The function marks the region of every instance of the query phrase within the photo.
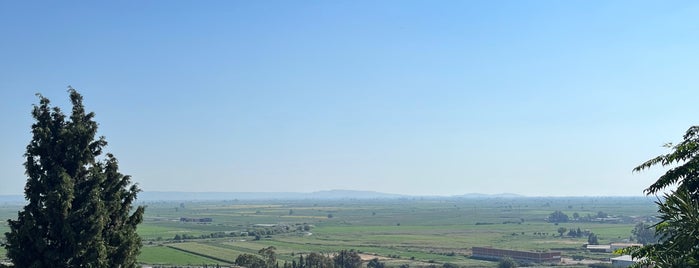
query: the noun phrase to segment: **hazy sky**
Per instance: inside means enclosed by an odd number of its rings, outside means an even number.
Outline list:
[[[335,189],[371,190],[401,194],[450,195],[478,192],[553,196],[568,195],[639,195],[663,170],[631,173],[634,166],[665,151],[661,144],[679,141],[685,130],[699,120],[699,3],[692,1],[487,1],[112,1],[60,2],[0,1],[0,194],[21,194],[25,181],[22,156],[30,138],[31,112],[38,91],[65,110],[69,110],[66,88],[71,85],[84,95],[86,108],[97,113],[96,119],[124,173],[132,175],[145,191],[313,191]]]

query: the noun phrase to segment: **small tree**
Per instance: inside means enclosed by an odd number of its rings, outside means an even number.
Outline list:
[[[566,214],[559,210],[557,210],[549,215],[548,220],[549,222],[558,223],[564,222],[568,222],[569,218]]]
[[[590,233],[588,236],[588,244],[593,245],[598,245],[599,243],[597,235],[593,233]]]
[[[333,257],[333,261],[335,265],[335,267],[340,268],[358,268],[362,266],[362,261],[360,256],[354,251],[342,250]]]
[[[567,228],[563,227],[559,227],[557,230],[557,231],[562,238],[563,234],[567,231]]]
[[[250,268],[263,268],[267,267],[266,264],[265,260],[255,255],[244,253],[238,256],[235,261],[236,265],[245,267]]]
[[[334,263],[332,259],[329,257],[319,253],[313,252],[309,254],[308,254],[305,261],[306,262],[305,267],[310,268],[320,268],[333,267]]]
[[[653,227],[644,223],[638,223],[634,228],[632,231],[633,236],[636,240],[637,242],[645,245],[650,244],[656,243],[657,242],[657,238],[655,230]]]
[[[498,263],[498,268],[513,268],[518,267],[518,266],[517,262],[512,259],[513,258],[506,257],[501,259],[500,260]]]
[[[459,266],[455,264],[447,262],[448,263],[444,263],[442,266],[442,268],[459,268]]]
[[[264,258],[267,267],[275,267],[277,263],[275,248],[274,246],[270,246],[262,249],[257,252]]]
[[[384,263],[379,261],[378,258],[374,258],[367,263],[367,267],[370,268],[384,268],[385,266],[385,264]]]

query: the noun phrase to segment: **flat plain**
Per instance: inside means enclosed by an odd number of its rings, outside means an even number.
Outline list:
[[[557,229],[576,230],[597,234],[600,244],[631,241],[632,231],[636,223],[653,221],[656,209],[652,198],[638,197],[473,198],[409,198],[381,199],[240,200],[233,197],[229,200],[143,202],[147,207],[144,221],[138,229],[144,244],[139,260],[144,264],[174,265],[231,264],[240,253],[255,253],[264,247],[275,246],[280,262],[290,262],[305,254],[316,252],[329,254],[344,249],[358,251],[365,259],[378,258],[389,266],[408,264],[412,267],[439,266],[449,263],[464,267],[495,267],[498,263],[469,258],[473,246],[489,246],[497,248],[534,251],[561,251],[568,264],[576,267],[569,257],[582,257],[587,261],[607,261],[614,254],[589,252],[582,247],[588,242],[587,236],[575,237],[569,236],[567,231],[561,236]],[[21,206],[5,204],[0,209],[2,219],[14,218]],[[568,222],[553,223],[546,220],[553,211],[561,211],[570,217]],[[0,232],[9,231],[4,219],[0,225]],[[6,253],[0,249],[1,257]]]

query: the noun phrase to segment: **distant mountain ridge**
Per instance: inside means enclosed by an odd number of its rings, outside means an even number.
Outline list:
[[[160,200],[164,201],[171,200],[241,200],[288,200],[311,199],[385,199],[407,197],[406,195],[390,194],[371,191],[339,190],[330,190],[326,191],[319,191],[307,193],[291,192],[179,192],[157,191],[145,191],[139,194],[139,201],[155,201]]]
[[[491,194],[469,193],[469,194],[449,196],[432,196],[395,194],[372,191],[346,190],[339,190],[329,190],[304,193],[296,192],[181,192],[159,191],[145,191],[139,194],[139,201],[161,201],[184,200],[294,200],[315,199],[322,200],[345,199],[388,199],[411,198],[518,198],[526,196],[511,193]]]
[[[518,194],[510,193],[490,194],[472,193],[467,193],[469,194],[451,196],[453,197],[470,198],[519,198],[526,197],[526,196]]]
[[[345,200],[349,199],[368,200],[391,199],[476,199],[501,198],[586,198],[591,196],[572,196],[562,197],[528,196],[511,193],[490,194],[474,193],[469,193],[461,195],[442,196],[438,195],[414,195],[394,194],[371,191],[349,190],[324,190],[326,191],[304,192],[188,192],[166,191],[145,191],[138,194],[138,201],[207,201],[230,200],[256,200],[260,201],[269,200]],[[0,205],[5,204],[23,204],[26,202],[23,195],[4,195],[0,194]],[[645,198],[651,200],[648,196],[600,196],[597,198]]]

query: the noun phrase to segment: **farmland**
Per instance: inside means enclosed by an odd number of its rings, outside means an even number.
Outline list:
[[[582,246],[587,243],[587,236],[580,237],[562,236],[556,231],[562,227],[572,231],[578,229],[597,234],[600,244],[615,242],[629,242],[631,231],[637,222],[652,220],[656,212],[652,200],[647,198],[610,197],[532,198],[417,198],[400,199],[340,200],[242,201],[238,200],[148,202],[144,222],[138,228],[145,242],[140,261],[147,264],[193,265],[205,263],[231,264],[240,253],[253,254],[264,247],[275,246],[280,262],[289,262],[301,255],[313,252],[330,253],[345,249],[358,251],[366,259],[378,257],[389,266],[405,264],[415,267],[450,263],[465,267],[495,267],[497,263],[470,259],[470,249],[475,246],[490,246],[498,248],[537,251],[562,251],[563,257],[582,256],[588,260],[608,260],[613,254],[587,252]],[[546,220],[553,211],[561,211],[570,217],[569,221],[556,224]],[[180,218],[197,219],[211,218],[211,222],[182,222]],[[597,218],[601,212],[606,218]]]
[[[138,229],[144,244],[139,261],[145,264],[173,265],[230,264],[242,253],[254,254],[264,247],[275,246],[280,262],[290,262],[299,256],[313,252],[330,254],[343,249],[358,251],[364,259],[379,258],[389,266],[398,267],[401,263],[416,267],[450,263],[465,267],[495,267],[497,263],[469,258],[473,246],[489,246],[506,249],[537,251],[561,251],[564,258],[581,255],[587,260],[608,260],[613,254],[588,252],[582,246],[587,243],[587,237],[561,236],[557,230],[562,227],[568,230],[582,230],[595,233],[601,244],[629,241],[633,227],[637,222],[652,220],[656,212],[652,199],[639,197],[499,198],[418,198],[393,199],[351,199],[335,200],[325,199],[256,201],[242,200],[143,202],[147,207],[144,221]],[[5,204],[0,209],[0,216],[6,219],[16,217],[16,212],[22,206]],[[569,221],[556,224],[546,220],[553,211],[560,211],[571,217]],[[0,225],[0,232],[9,231],[4,219]],[[197,219],[210,219],[210,222],[198,222]],[[601,213],[607,216],[603,219],[596,217]],[[193,221],[183,223],[182,217]],[[4,249],[0,249],[0,254],[5,255]]]

